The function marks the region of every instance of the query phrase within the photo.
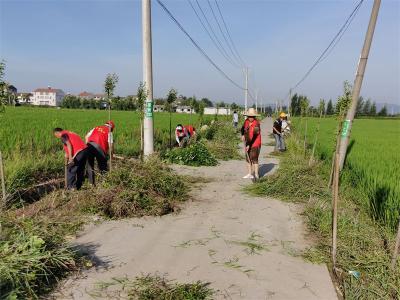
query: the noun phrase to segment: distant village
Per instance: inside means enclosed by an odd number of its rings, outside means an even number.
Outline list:
[[[19,92],[15,86],[9,84],[8,88],[9,92],[13,97],[12,102],[16,105],[33,105],[38,106],[61,107],[65,106],[64,100],[67,101],[71,98],[78,99],[86,103],[99,105],[95,108],[106,109],[108,106],[107,98],[105,94],[98,94],[85,91],[82,92],[77,95],[66,93],[61,89],[49,87],[45,88],[38,88],[31,92]],[[214,104],[209,100],[203,97],[204,103],[204,114],[210,114],[227,115],[232,114],[234,109],[240,109],[236,104],[230,105],[221,102],[214,107]],[[180,95],[172,106],[172,111],[178,113],[185,113],[189,114],[196,113],[196,109],[195,106],[187,105],[189,99]],[[164,99],[154,99],[154,112],[162,112],[166,111]],[[131,95],[126,97],[135,101],[137,96]],[[116,96],[117,101],[123,98]],[[91,109],[95,107],[87,107]]]

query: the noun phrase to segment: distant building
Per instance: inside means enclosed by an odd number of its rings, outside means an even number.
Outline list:
[[[155,112],[164,112],[165,108],[164,109],[164,105],[154,105],[153,110]]]
[[[195,113],[195,110],[193,109],[189,106],[179,106],[179,105],[175,108],[175,112],[180,113],[186,113],[190,114],[191,113]]]
[[[29,104],[33,102],[33,95],[32,93],[24,92],[20,92],[22,93],[17,93],[17,99],[18,103],[22,103]]]
[[[79,92],[78,97],[82,99],[92,100],[104,100],[106,98],[104,94],[96,94],[84,91],[80,93]]]
[[[41,105],[56,106],[60,106],[65,95],[65,93],[60,89],[54,89],[50,87],[46,88],[40,88],[36,89],[33,93],[32,102],[33,105]]]
[[[229,108],[225,108],[221,107],[221,108],[210,107],[206,107],[205,109],[204,107],[204,114],[207,115],[230,115],[231,113],[231,109]]]

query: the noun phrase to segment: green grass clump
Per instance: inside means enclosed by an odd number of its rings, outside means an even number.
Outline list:
[[[13,207],[4,212],[0,216],[1,229],[0,234],[0,295],[10,299],[35,299],[51,290],[54,284],[69,273],[78,269],[81,264],[82,259],[74,250],[67,246],[66,240],[72,236],[80,229],[82,225],[93,220],[92,215],[115,219],[148,215],[164,215],[177,209],[177,203],[188,199],[188,188],[185,183],[187,179],[175,173],[154,156],[143,163],[136,161],[126,161],[122,163],[115,163],[112,171],[103,177],[99,176],[97,185],[93,187],[85,187],[79,191],[69,191],[59,190],[51,193],[36,202],[21,208]]]
[[[210,299],[215,292],[209,287],[209,283],[204,283],[200,281],[192,283],[178,283],[170,281],[163,277],[157,276],[148,275],[137,277],[133,280],[126,278],[118,279],[120,278],[114,278],[112,282],[103,282],[98,284],[98,290],[91,293],[97,297],[112,297],[111,294],[113,295],[117,294],[131,300],[205,300]],[[110,287],[114,287],[117,285],[121,287],[121,291],[116,291],[110,292],[106,289]]]
[[[231,123],[223,122],[216,122],[211,125],[204,135],[208,141],[206,143],[207,147],[212,154],[218,159],[225,160],[238,159],[242,158],[239,154],[238,150],[238,146],[239,140],[237,131],[233,127]],[[209,132],[212,132],[212,138],[209,138],[210,135]]]
[[[193,166],[213,166],[217,165],[217,161],[215,157],[211,154],[207,147],[200,141],[192,142],[186,147],[184,148],[175,148],[165,153],[164,156],[169,162],[173,163],[186,165]]]
[[[0,219],[2,227],[2,231],[0,235],[0,291],[1,299],[35,299],[39,297],[38,295],[48,292],[57,281],[59,279],[71,272],[77,270],[79,263],[79,257],[74,250],[67,246],[63,238],[59,235],[52,235],[54,229],[51,225],[30,218],[16,219],[16,216],[11,214],[3,215]]]

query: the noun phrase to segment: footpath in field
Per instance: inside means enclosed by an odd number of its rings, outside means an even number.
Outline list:
[[[272,199],[252,197],[241,192],[243,185],[252,183],[241,178],[245,173],[245,161],[226,161],[215,167],[174,167],[180,173],[208,178],[209,182],[192,191],[193,200],[186,203],[179,214],[156,217],[135,218],[121,221],[111,221],[91,226],[76,240],[76,244],[89,247],[100,265],[87,271],[80,278],[70,279],[65,282],[57,294],[57,299],[94,299],[90,295],[95,289],[95,283],[109,281],[114,277],[133,277],[147,273],[164,275],[179,282],[192,282],[197,281],[210,282],[212,288],[218,291],[214,299],[338,299],[326,266],[310,264],[297,255],[311,244],[307,240],[305,227],[299,214],[302,210],[299,206]],[[276,159],[266,156],[273,148],[268,146],[263,146],[260,160],[262,176],[267,176],[276,170],[278,163]],[[262,122],[264,144],[271,141],[268,135],[271,131],[272,119],[267,119]]]

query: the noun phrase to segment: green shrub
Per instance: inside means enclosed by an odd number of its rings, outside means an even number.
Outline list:
[[[175,148],[165,153],[164,156],[169,162],[178,164],[182,164],[192,166],[214,166],[218,164],[216,159],[202,142],[194,142],[189,144],[186,148]]]

